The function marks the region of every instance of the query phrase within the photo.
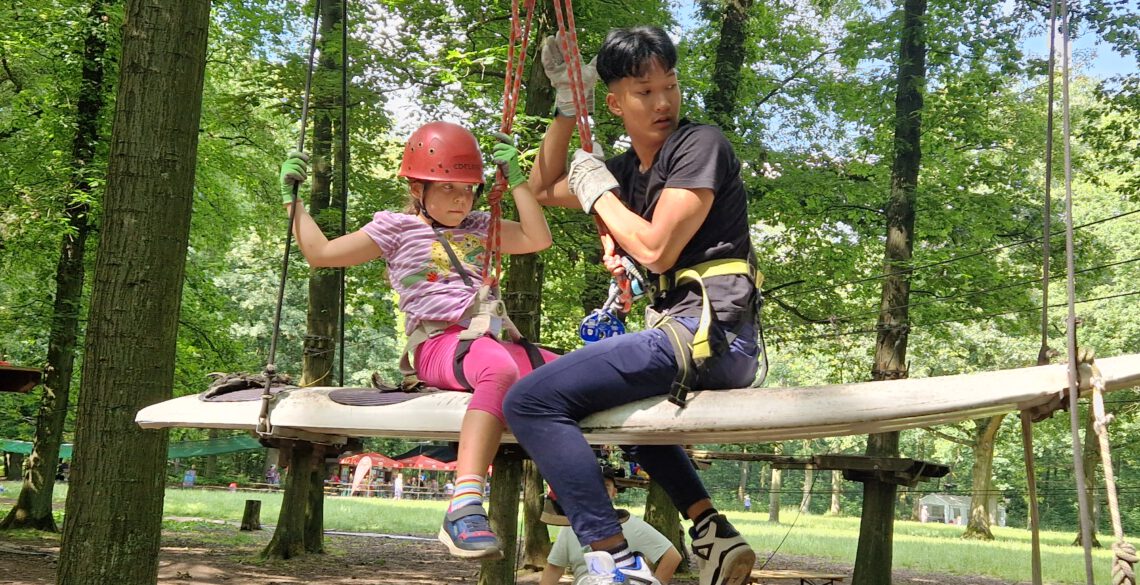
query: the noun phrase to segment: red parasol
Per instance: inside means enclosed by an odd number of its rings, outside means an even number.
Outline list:
[[[454,471],[457,465],[454,462],[448,463],[443,462],[422,454],[399,460],[398,463],[402,464],[405,468],[425,470]]]
[[[344,457],[338,461],[342,465],[356,466],[365,455],[370,458],[372,467],[391,468],[397,468],[407,467],[403,463],[392,459],[382,454],[374,452],[366,452]]]

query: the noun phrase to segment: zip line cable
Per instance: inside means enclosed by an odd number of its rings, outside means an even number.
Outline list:
[[[947,297],[940,297],[892,307],[888,310],[897,310],[905,307],[910,308],[951,301],[956,299],[972,297],[1047,281],[1048,277],[1028,279],[991,288],[972,291],[967,291]],[[838,317],[833,317],[800,323],[794,323],[787,326],[767,328],[767,331],[772,332],[788,331],[812,326],[825,325],[832,325],[853,320],[862,317],[877,316],[879,310],[862,312]],[[1140,256],[1125,260],[1108,263],[1078,270],[1076,274],[1082,274],[1119,266],[1140,261]]]
[[[911,329],[917,327],[927,327],[955,323],[962,323],[1002,316],[1041,311],[1042,307],[1038,306],[1032,308],[985,314],[981,315],[935,321],[927,323],[909,323]],[[876,333],[878,328],[870,328],[833,333],[810,335],[787,339],[776,339],[777,342],[797,342],[815,339],[834,338],[862,334]],[[1075,301],[1075,305],[1140,295],[1140,290],[1120,293]],[[1067,303],[1054,303],[1049,308],[1065,307]]]
[[[991,254],[1003,250],[1032,243],[1043,240],[1043,236],[1035,237],[953,257],[888,273],[868,277],[864,277],[843,282],[824,285],[801,291],[793,291],[779,296],[764,295],[769,299],[781,299],[853,285],[865,283],[929,268],[941,266],[976,257]],[[1140,213],[1140,208],[1124,212],[1075,226],[1074,230],[1082,229]],[[1050,238],[1064,236],[1064,230],[1051,233]]]

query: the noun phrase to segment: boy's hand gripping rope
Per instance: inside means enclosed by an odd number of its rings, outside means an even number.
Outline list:
[[[567,63],[567,70],[575,104],[575,117],[582,149],[588,152],[593,152],[593,143],[589,121],[587,92],[594,89],[584,87],[582,73],[581,56],[578,45],[572,4],[572,0],[554,0],[554,8],[562,45],[562,52]],[[623,272],[614,272],[614,277],[621,291],[618,301],[621,311],[626,314],[631,310],[633,294],[629,276]],[[608,253],[619,254],[620,250],[612,235],[602,220],[595,215],[595,221],[603,247]]]

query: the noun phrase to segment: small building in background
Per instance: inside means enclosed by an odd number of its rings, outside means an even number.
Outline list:
[[[925,508],[925,522],[965,525],[968,521],[971,504],[971,497],[945,494],[928,494],[920,499],[920,507]],[[995,497],[990,506],[991,515],[990,520],[991,526],[1006,526],[1006,510],[1004,505],[998,504]]]

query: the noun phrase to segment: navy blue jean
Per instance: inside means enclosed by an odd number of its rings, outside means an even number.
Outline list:
[[[577,423],[590,414],[649,397],[667,394],[678,368],[667,335],[658,328],[609,338],[586,346],[538,368],[514,384],[505,398],[504,411],[508,425],[554,491],[582,545],[588,545],[622,532],[604,485],[602,473],[595,455]],[[681,446],[621,446],[667,493],[683,515],[689,506],[709,496]],[[746,325],[730,346],[728,352],[709,361],[696,386],[702,389],[740,388],[752,383],[758,366],[755,330]],[[696,327],[696,318],[677,319],[691,329]]]

